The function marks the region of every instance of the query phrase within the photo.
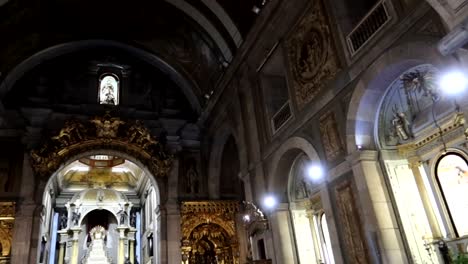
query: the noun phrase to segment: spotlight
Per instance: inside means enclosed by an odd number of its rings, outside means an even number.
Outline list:
[[[270,210],[276,207],[277,203],[277,201],[275,197],[271,195],[268,195],[264,198],[263,203],[265,207],[265,208]]]
[[[460,71],[452,71],[443,75],[440,79],[440,87],[444,93],[450,95],[454,95],[458,94],[462,92],[467,88],[468,84],[468,79],[464,73]]]
[[[317,181],[318,180],[322,179],[323,175],[324,174],[323,169],[320,165],[314,164],[312,165],[310,165],[307,172],[309,177],[313,180]]]
[[[259,14],[260,10],[260,8],[254,5],[252,8],[252,10],[255,14]]]
[[[362,145],[358,145],[356,146],[358,150],[362,150],[363,146],[362,148]]]
[[[243,217],[244,222],[248,223],[249,221],[250,223],[250,215],[249,214],[245,214]]]

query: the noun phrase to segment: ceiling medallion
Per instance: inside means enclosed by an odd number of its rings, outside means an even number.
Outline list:
[[[66,120],[64,127],[59,131],[58,135],[53,136],[48,140],[38,149],[32,150],[30,154],[33,168],[36,175],[42,178],[46,178],[52,175],[67,159],[86,151],[98,149],[107,149],[121,151],[137,159],[149,168],[153,175],[159,177],[167,175],[171,167],[171,157],[164,152],[163,147],[144,125],[141,121],[124,121],[117,117],[112,117],[108,114],[101,117],[96,117],[86,121],[82,121],[75,119]]]

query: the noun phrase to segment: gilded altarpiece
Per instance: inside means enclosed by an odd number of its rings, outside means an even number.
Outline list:
[[[344,150],[342,141],[339,133],[335,115],[335,113],[330,111],[321,116],[319,123],[321,137],[327,161],[333,161],[337,159],[341,155],[342,155]]]
[[[338,217],[341,227],[342,236],[345,245],[345,249],[348,259],[348,263],[369,263],[368,259],[367,250],[364,241],[363,233],[361,229],[361,224],[359,214],[355,204],[355,198],[353,194],[353,190],[351,181],[347,180],[335,186],[335,192],[336,204],[338,211]]]
[[[323,5],[321,1],[313,1],[312,7],[307,11],[305,16],[295,27],[289,36],[286,43],[290,72],[295,93],[296,100],[299,110],[316,97],[335,76],[339,70],[339,65],[332,37],[330,28]]]
[[[11,247],[12,238],[13,232],[13,228],[15,216],[15,202],[0,202],[0,255],[0,264],[6,263],[10,263]]]
[[[235,201],[199,201],[195,202],[183,202],[181,205],[181,216],[182,244],[181,249],[182,259],[184,264],[209,264],[214,263],[235,264],[239,264],[239,248],[236,229],[236,216],[239,210],[239,202]]]

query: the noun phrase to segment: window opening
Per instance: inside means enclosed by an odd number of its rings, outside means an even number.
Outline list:
[[[468,235],[468,223],[466,220],[466,213],[468,210],[468,196],[465,194],[468,193],[468,165],[466,159],[459,154],[455,153],[448,153],[439,159],[436,165],[436,178],[451,221],[457,236],[461,236]]]
[[[111,75],[107,75],[101,79],[99,89],[99,103],[101,104],[112,105],[118,105],[119,103],[119,96],[118,98],[119,90],[119,82],[117,78]]]

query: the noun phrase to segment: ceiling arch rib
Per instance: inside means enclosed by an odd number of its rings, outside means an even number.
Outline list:
[[[193,83],[171,65],[159,57],[143,50],[123,43],[107,40],[85,40],[83,41],[79,41],[71,42],[54,46],[39,52],[30,57],[18,65],[8,74],[0,85],[0,98],[2,99],[6,95],[19,79],[23,77],[28,72],[35,68],[39,64],[70,53],[88,49],[90,47],[108,47],[117,48],[130,53],[161,70],[163,72],[167,74],[182,90],[191,105],[192,109],[198,113],[201,113],[201,104],[193,90]],[[4,111],[4,107],[1,101],[0,104],[0,111]]]
[[[243,39],[237,27],[234,23],[230,17],[218,3],[214,1],[208,0],[201,0],[218,18],[222,23],[223,25],[230,34],[233,40],[237,47],[239,47],[243,41]]]
[[[166,1],[182,11],[199,24],[211,37],[216,44],[223,55],[225,60],[229,62],[232,60],[233,56],[232,52],[229,47],[226,41],[221,34],[211,22],[200,12],[195,8],[183,0],[164,0]],[[233,37],[234,42],[237,44],[236,39]],[[219,16],[218,17],[222,22],[223,20]],[[234,25],[231,20],[232,26]],[[230,33],[229,28],[227,28]]]

